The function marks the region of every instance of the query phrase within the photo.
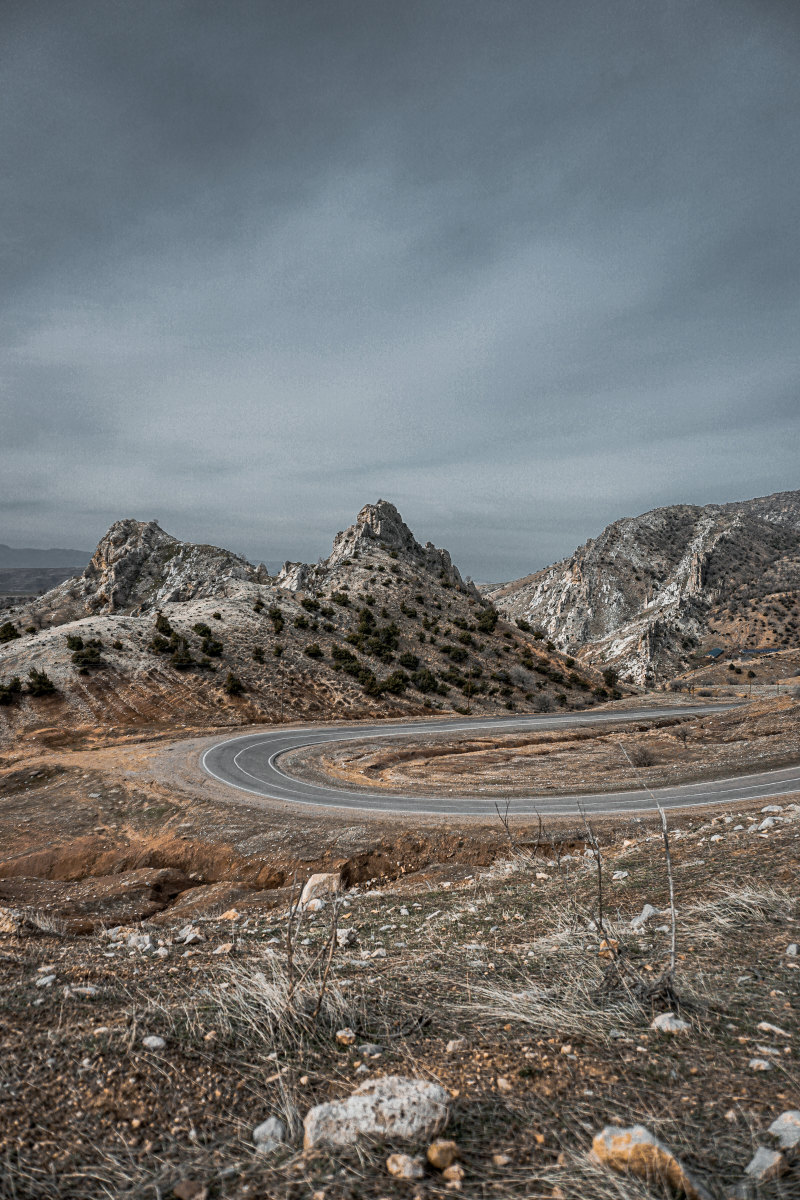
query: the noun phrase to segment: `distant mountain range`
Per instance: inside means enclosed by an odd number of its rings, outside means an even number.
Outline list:
[[[56,548],[46,549],[24,548],[15,548],[0,543],[0,569],[21,568],[70,568],[83,569],[93,555],[91,551]]]
[[[663,681],[693,667],[715,645],[728,648],[767,646],[787,649],[797,645],[800,614],[800,491],[790,491],[746,501],[704,506],[674,505],[614,522],[564,560],[518,580],[480,590],[508,618],[542,631],[563,651],[590,663],[614,666],[623,678],[645,685]]]

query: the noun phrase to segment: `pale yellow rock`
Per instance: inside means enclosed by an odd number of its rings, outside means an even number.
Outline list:
[[[458,1146],[453,1140],[437,1139],[428,1147],[427,1154],[428,1162],[437,1169],[444,1171],[458,1158]]]
[[[596,1161],[620,1172],[630,1172],[644,1179],[666,1183],[689,1200],[711,1200],[709,1193],[694,1179],[676,1156],[645,1127],[639,1125],[627,1128],[608,1126],[595,1136],[592,1147],[592,1154]]]
[[[464,1169],[459,1163],[453,1163],[442,1172],[443,1178],[449,1182],[460,1182],[464,1179],[465,1173]]]

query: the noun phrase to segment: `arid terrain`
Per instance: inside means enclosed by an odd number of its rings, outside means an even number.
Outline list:
[[[668,813],[665,834],[657,815],[506,819],[504,798],[651,788],[796,764],[800,758],[797,652],[700,662],[655,693],[619,685],[614,669],[570,657],[527,621],[504,621],[439,550],[416,542],[393,507],[380,501],[335,539],[331,557],[316,566],[288,563],[277,578],[223,550],[179,543],[150,522],[113,526],[85,572],[24,607],[13,609],[0,651],[0,1195],[9,1200],[124,1198],[331,1200],[432,1197],[657,1200],[670,1177],[683,1195],[742,1200],[800,1196],[799,1151],[768,1128],[782,1113],[799,1113],[797,974],[800,794]],[[360,792],[480,793],[497,800],[497,817],[444,817],[300,806],[234,791],[201,771],[203,750],[236,731],[386,717],[402,723],[416,717],[579,712],[610,716],[592,726],[494,734],[406,735],[323,744],[286,755],[289,771]],[[660,1141],[658,1168],[626,1174],[591,1153],[596,1134],[641,1125]],[[337,1121],[352,1110],[362,1123],[346,1146],[316,1137],[315,1121]],[[365,1116],[376,1088],[394,1097],[392,1118]],[[701,698],[737,704],[725,712],[689,712]],[[414,1088],[437,1095],[435,1120]]]

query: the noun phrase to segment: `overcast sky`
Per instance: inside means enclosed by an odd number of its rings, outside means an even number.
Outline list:
[[[0,543],[92,547],[113,519],[153,517],[178,537],[224,544],[253,558],[316,560],[366,501],[392,499],[420,540],[447,546],[462,570],[480,580],[513,578],[563,556],[613,519],[667,503],[724,501],[800,487],[800,6],[793,0],[162,0],[5,0],[0,11],[0,266],[2,423],[0,427]]]

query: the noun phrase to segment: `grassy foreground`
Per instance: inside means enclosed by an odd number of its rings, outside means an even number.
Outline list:
[[[335,1200],[417,1196],[619,1198],[658,1196],[664,1193],[592,1163],[588,1156],[593,1134],[608,1123],[646,1124],[720,1197],[737,1181],[770,1122],[785,1109],[799,1108],[797,963],[786,948],[800,939],[798,847],[800,809],[785,802],[771,829],[747,832],[765,818],[756,808],[685,820],[671,844],[677,915],[675,976],[669,977],[671,923],[664,847],[655,822],[632,823],[626,843],[601,848],[602,928],[595,856],[560,858],[548,836],[484,872],[415,882],[412,877],[376,892],[350,891],[317,913],[280,910],[247,919],[223,913],[194,922],[203,939],[185,943],[176,924],[147,924],[85,937],[61,937],[57,921],[0,936],[1,1193],[3,1197],[252,1197]],[[451,1093],[451,1113],[446,1135],[458,1143],[465,1178],[457,1187],[431,1167],[422,1181],[402,1182],[386,1173],[386,1155],[409,1147],[366,1142],[351,1150],[302,1150],[302,1118],[312,1105],[349,1094],[358,1083],[382,1073],[435,1079]],[[289,1143],[268,1156],[255,1153],[252,1128],[273,1114],[287,1123]],[[670,1008],[690,1023],[689,1031],[671,1036],[649,1028],[655,1014]],[[800,1195],[800,1176],[793,1172],[761,1189],[762,1196]],[[629,926],[646,902],[663,910],[641,933]],[[356,1032],[351,1046],[335,1038],[344,1026]],[[143,1037],[163,1037],[163,1049],[147,1049]],[[150,934],[149,949],[127,941]],[[753,1070],[752,1059],[766,1060],[770,1070]]]

